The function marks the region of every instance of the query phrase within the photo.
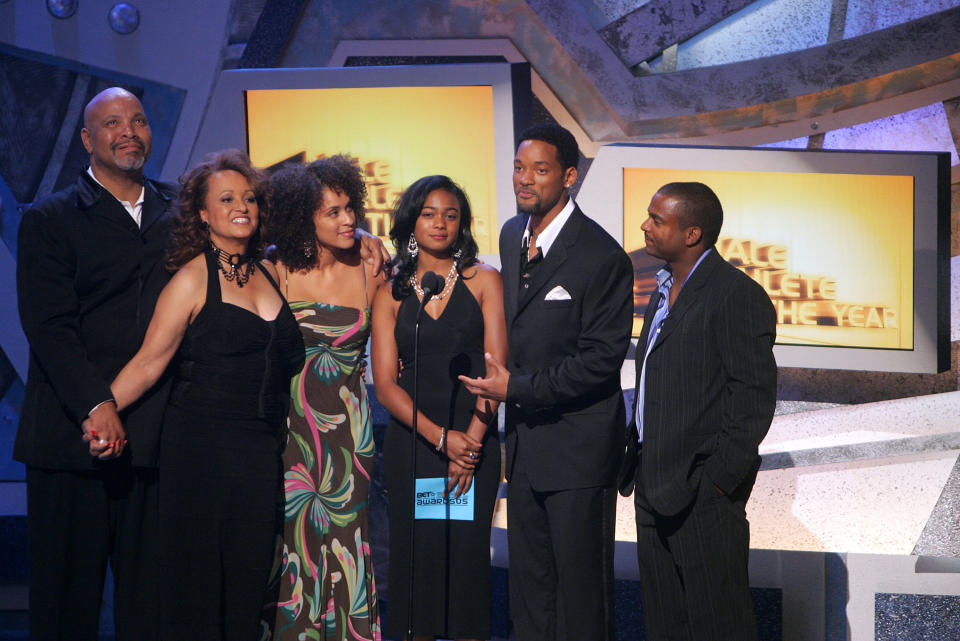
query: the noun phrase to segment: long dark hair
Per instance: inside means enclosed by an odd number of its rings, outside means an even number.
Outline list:
[[[321,206],[323,188],[346,195],[356,218],[356,226],[361,227],[364,222],[366,187],[361,171],[349,156],[339,154],[317,160],[307,165],[291,165],[277,171],[271,178],[272,199],[274,212],[267,230],[268,240],[276,245],[276,256],[290,271],[305,271],[314,266],[318,254],[314,213]]]
[[[425,202],[430,193],[439,189],[449,192],[457,198],[460,210],[460,219],[458,237],[450,249],[451,255],[460,250],[460,257],[456,260],[457,270],[461,277],[464,269],[477,263],[478,246],[471,232],[471,211],[469,201],[464,190],[449,177],[442,175],[433,175],[421,178],[412,184],[400,198],[395,208],[390,236],[396,250],[396,271],[394,276],[392,293],[396,300],[401,300],[410,294],[411,287],[409,283],[410,277],[416,273],[417,259],[409,255],[408,244],[409,238],[412,234]]]
[[[246,253],[258,260],[262,257],[261,231],[269,216],[268,184],[266,174],[252,165],[248,156],[237,148],[208,154],[202,162],[180,178],[181,189],[174,206],[174,216],[171,242],[166,255],[165,266],[168,271],[174,272],[195,257],[210,248],[211,244],[209,233],[200,216],[200,212],[205,206],[208,189],[209,178],[217,172],[230,170],[238,172],[246,178],[254,192],[258,205],[259,225],[250,239]]]

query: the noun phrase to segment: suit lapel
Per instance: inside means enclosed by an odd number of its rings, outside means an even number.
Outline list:
[[[534,271],[528,288],[520,290],[518,302],[517,313],[521,313],[528,304],[537,297],[551,277],[567,259],[566,246],[555,242],[539,267]]]
[[[533,273],[529,288],[520,291],[517,310],[517,314],[521,313],[526,306],[537,297],[556,271],[566,262],[568,254],[568,248],[576,242],[584,216],[577,206],[575,208],[555,239],[542,263]]]
[[[635,363],[636,375],[635,390],[639,388],[642,364],[646,354],[646,348],[649,335],[660,298],[659,288],[653,290],[644,313],[644,324],[635,351]]]
[[[144,204],[141,211],[141,219],[140,232],[144,233],[158,220],[159,220],[168,207],[168,200],[161,195],[149,181],[145,181]]]
[[[126,230],[135,233],[139,232],[137,224],[118,200],[84,171],[78,179],[77,203],[80,210],[85,211],[88,216],[100,217],[122,227]]]
[[[665,340],[676,328],[685,314],[697,299],[703,286],[707,284],[714,270],[722,259],[715,247],[704,259],[682,287],[681,291],[661,326],[660,334],[655,344],[654,349]]]
[[[513,320],[516,312],[519,281],[519,272],[520,248],[523,231],[526,225],[527,216],[517,216],[506,223],[505,227],[502,233],[501,252],[501,271],[504,288],[504,301],[505,313],[508,323]]]

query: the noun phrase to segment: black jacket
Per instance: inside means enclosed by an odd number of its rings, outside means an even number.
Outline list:
[[[775,407],[777,369],[772,350],[776,331],[776,315],[771,301],[761,286],[727,262],[715,250],[707,255],[682,287],[647,358],[645,385],[641,481],[647,500],[659,514],[673,515],[694,501],[700,483],[709,481],[729,495],[744,482],[753,484],[759,465],[758,446],[770,427]],[[637,387],[639,383],[644,349],[660,295],[655,291],[646,310],[644,328],[637,347]]]
[[[22,325],[30,346],[29,372],[14,450],[14,458],[28,465],[51,469],[87,470],[99,466],[82,441],[80,423],[94,406],[111,397],[109,383],[140,347],[157,299],[169,276],[161,265],[170,229],[170,205],[177,192],[174,185],[146,180],[141,228],[116,199],[83,171],[75,185],[43,199],[26,212],[19,226],[17,276],[18,306]],[[160,427],[169,389],[167,376],[122,415],[133,465],[155,467]]]
[[[525,215],[514,217],[501,228],[500,245],[509,354],[508,368],[511,374],[506,405],[506,468],[508,480],[519,466],[539,492],[613,485],[623,450],[623,435],[626,420],[619,373],[629,345],[632,320],[632,264],[620,245],[596,223],[576,208],[557,236],[526,289],[520,285],[519,267],[521,239],[528,219]],[[547,294],[560,285],[570,296],[561,300],[546,300]]]

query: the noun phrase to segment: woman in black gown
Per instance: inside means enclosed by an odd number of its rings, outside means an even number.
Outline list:
[[[445,176],[428,176],[414,183],[401,198],[390,234],[397,250],[398,268],[391,289],[381,288],[374,303],[372,354],[374,382],[378,399],[392,414],[384,445],[385,480],[389,499],[390,537],[390,596],[384,630],[391,636],[406,637],[410,571],[410,526],[413,495],[410,481],[414,323],[421,297],[420,283],[427,270],[445,276],[445,288],[426,303],[420,327],[420,346],[416,466],[416,479],[430,479],[457,499],[473,494],[472,509],[461,519],[444,513],[414,520],[413,637],[417,641],[436,638],[481,639],[490,638],[490,527],[501,471],[495,403],[474,397],[459,383],[458,375],[483,376],[485,352],[504,360],[507,352],[501,281],[498,271],[476,261],[477,246],[470,232],[470,207],[463,190]]]
[[[254,641],[260,635],[259,624],[278,528],[281,432],[289,396],[289,380],[301,365],[304,352],[300,331],[276,284],[275,267],[260,260],[259,223],[265,212],[267,182],[242,152],[232,150],[213,155],[183,178],[168,266],[177,271],[160,296],[142,347],[110,386],[119,410],[131,404],[158,379],[176,352],[178,357],[176,381],[162,430],[159,477],[161,554],[161,638],[165,641]]]

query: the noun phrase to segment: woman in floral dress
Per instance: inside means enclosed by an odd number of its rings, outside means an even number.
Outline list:
[[[278,641],[306,639],[349,641],[381,639],[367,521],[368,496],[374,460],[374,444],[369,406],[360,366],[369,332],[371,301],[384,280],[361,258],[354,232],[363,219],[365,188],[362,176],[347,156],[335,156],[279,171],[271,180],[276,217],[270,229],[271,242],[276,243],[280,286],[300,326],[306,350],[306,363],[292,381],[288,441],[283,457],[285,506],[283,540],[278,546],[279,595],[272,637]]]

